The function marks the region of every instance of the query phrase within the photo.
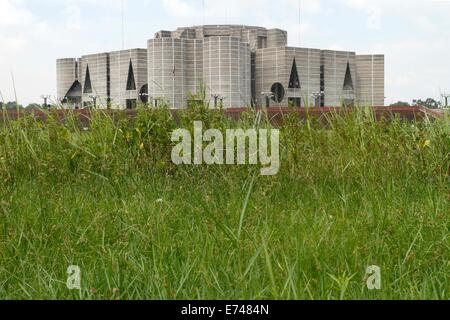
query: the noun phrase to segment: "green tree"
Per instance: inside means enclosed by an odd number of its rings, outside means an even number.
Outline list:
[[[391,107],[394,106],[409,106],[411,105],[407,102],[399,101],[390,105]]]
[[[4,107],[7,111],[8,110],[23,109],[23,106],[19,104],[18,104],[15,102],[9,102],[5,104],[2,103],[2,110]]]
[[[39,109],[43,107],[39,104],[37,103],[32,103],[30,104],[25,108],[32,110],[30,109]]]
[[[441,102],[439,102],[432,98],[429,98],[424,101],[420,100],[422,99],[417,100],[415,104],[419,106],[425,107],[431,109],[439,109],[441,106]]]

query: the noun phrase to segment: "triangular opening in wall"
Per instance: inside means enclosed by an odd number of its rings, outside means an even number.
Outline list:
[[[92,86],[90,76],[89,66],[87,64],[85,80],[84,91],[85,95],[87,93],[92,93]]]
[[[129,69],[128,73],[127,86],[126,90],[136,90],[136,84],[135,80],[134,71],[132,63],[132,60],[130,59]]]
[[[290,77],[289,86],[288,88],[295,89],[299,89],[301,88],[296,61],[295,57],[294,59]]]
[[[82,90],[81,91],[81,86],[80,82],[76,80],[66,94],[65,97],[70,99],[81,98],[81,94]]]
[[[353,80],[352,78],[350,66],[349,62],[348,61],[347,66],[346,72],[343,89],[346,90],[354,90]]]

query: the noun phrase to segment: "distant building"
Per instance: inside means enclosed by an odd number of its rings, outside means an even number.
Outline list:
[[[263,106],[269,98],[271,106],[290,107],[349,105],[356,103],[363,105],[384,106],[385,68],[383,55],[361,55],[351,52],[287,47],[287,31],[257,27],[226,25],[180,28],[175,31],[160,31],[147,44],[147,49],[134,49],[88,55],[79,58],[57,59],[57,92],[62,102],[74,107],[87,107],[95,104],[100,107],[134,108],[139,102],[155,104],[162,99],[175,108],[187,108],[192,94],[196,94],[200,84],[204,84],[211,105],[220,104],[225,108],[240,107],[254,105]]]

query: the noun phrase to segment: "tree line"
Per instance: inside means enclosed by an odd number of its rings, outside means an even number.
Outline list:
[[[31,103],[24,107],[22,104],[18,104],[15,102],[9,101],[11,102],[3,103],[5,102],[0,102],[0,110],[7,110],[26,109],[42,109],[44,105],[36,103]]]
[[[390,105],[391,106],[420,106],[425,107],[431,109],[438,109],[444,107],[448,107],[444,105],[439,101],[434,100],[436,99],[430,98],[429,98],[425,100],[417,99],[419,100],[413,100],[412,104],[411,104],[407,102],[399,101],[395,103]]]

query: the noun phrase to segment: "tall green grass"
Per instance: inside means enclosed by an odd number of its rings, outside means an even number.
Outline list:
[[[399,119],[375,121],[371,111],[364,109],[354,113],[327,116],[326,122],[313,119],[301,121],[293,115],[285,117],[281,133],[281,170],[274,178],[256,175],[258,168],[243,166],[175,166],[170,162],[172,130],[180,126],[191,127],[194,120],[203,120],[206,128],[252,127],[256,116],[251,110],[238,122],[232,122],[220,113],[195,106],[175,121],[167,109],[141,110],[135,120],[112,119],[99,111],[93,113],[87,132],[70,113],[62,124],[50,115],[46,124],[29,116],[7,122],[0,131],[0,298],[13,299],[449,299],[450,155],[450,118],[433,121],[405,122]],[[379,265],[382,271],[382,290],[374,291],[367,290],[365,270],[370,265]],[[68,265],[79,265],[82,272],[82,291],[69,291],[66,287]]]

